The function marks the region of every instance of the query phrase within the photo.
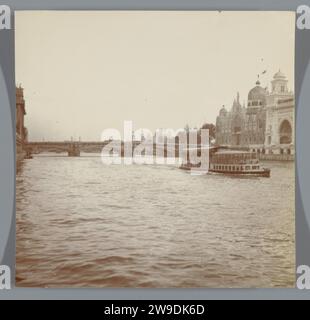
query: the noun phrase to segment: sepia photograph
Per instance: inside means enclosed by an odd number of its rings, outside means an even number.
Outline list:
[[[295,97],[294,93],[295,31],[295,12],[283,11],[15,11],[16,144],[16,287],[68,288],[293,288],[295,284]]]

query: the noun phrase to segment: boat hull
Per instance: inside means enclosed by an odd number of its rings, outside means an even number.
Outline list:
[[[197,172],[213,173],[228,175],[241,176],[247,176],[266,177],[270,177],[270,169],[267,169],[265,168],[261,170],[251,171],[226,171],[210,169],[206,172],[204,168],[204,170],[202,170],[198,167],[182,165],[182,166],[178,167],[183,170],[184,170]]]
[[[228,175],[241,176],[249,176],[266,177],[270,177],[270,169],[264,169],[256,171],[230,171],[212,170],[210,168],[209,172],[212,173],[224,174]]]

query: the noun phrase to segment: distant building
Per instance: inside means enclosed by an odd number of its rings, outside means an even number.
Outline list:
[[[239,93],[233,103],[232,107],[229,111],[223,106],[216,121],[216,143],[222,145],[248,148],[256,152],[264,154],[285,154],[290,155],[294,154],[294,112],[295,108],[294,93],[288,90],[288,81],[283,73],[280,71],[275,74],[271,83],[271,92],[266,88],[261,87],[260,81],[258,80],[255,87],[248,92],[247,106],[241,106]]]
[[[234,146],[239,146],[243,144],[242,139],[242,133],[244,129],[245,116],[246,110],[245,106],[241,106],[240,101],[239,92],[236,98],[233,103],[231,110],[229,111],[223,106],[216,121],[216,143],[221,145]]]
[[[16,160],[18,161],[24,158],[25,154],[25,151],[23,150],[23,146],[25,142],[26,142],[28,138],[28,134],[27,130],[24,125],[24,118],[26,114],[25,107],[25,102],[23,93],[23,89],[20,85],[19,87],[16,87]]]

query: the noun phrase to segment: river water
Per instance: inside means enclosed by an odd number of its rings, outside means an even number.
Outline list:
[[[295,267],[294,163],[284,163],[270,162],[266,164],[271,170],[271,178],[240,178],[214,174],[194,176],[173,166],[137,165],[103,165],[99,156],[83,154],[78,159],[61,156],[36,156],[30,160],[25,160],[18,169],[16,187],[16,285],[35,287],[248,287],[294,287]]]

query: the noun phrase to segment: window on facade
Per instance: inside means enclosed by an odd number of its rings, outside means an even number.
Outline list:
[[[285,92],[285,86],[281,86],[281,92]]]

